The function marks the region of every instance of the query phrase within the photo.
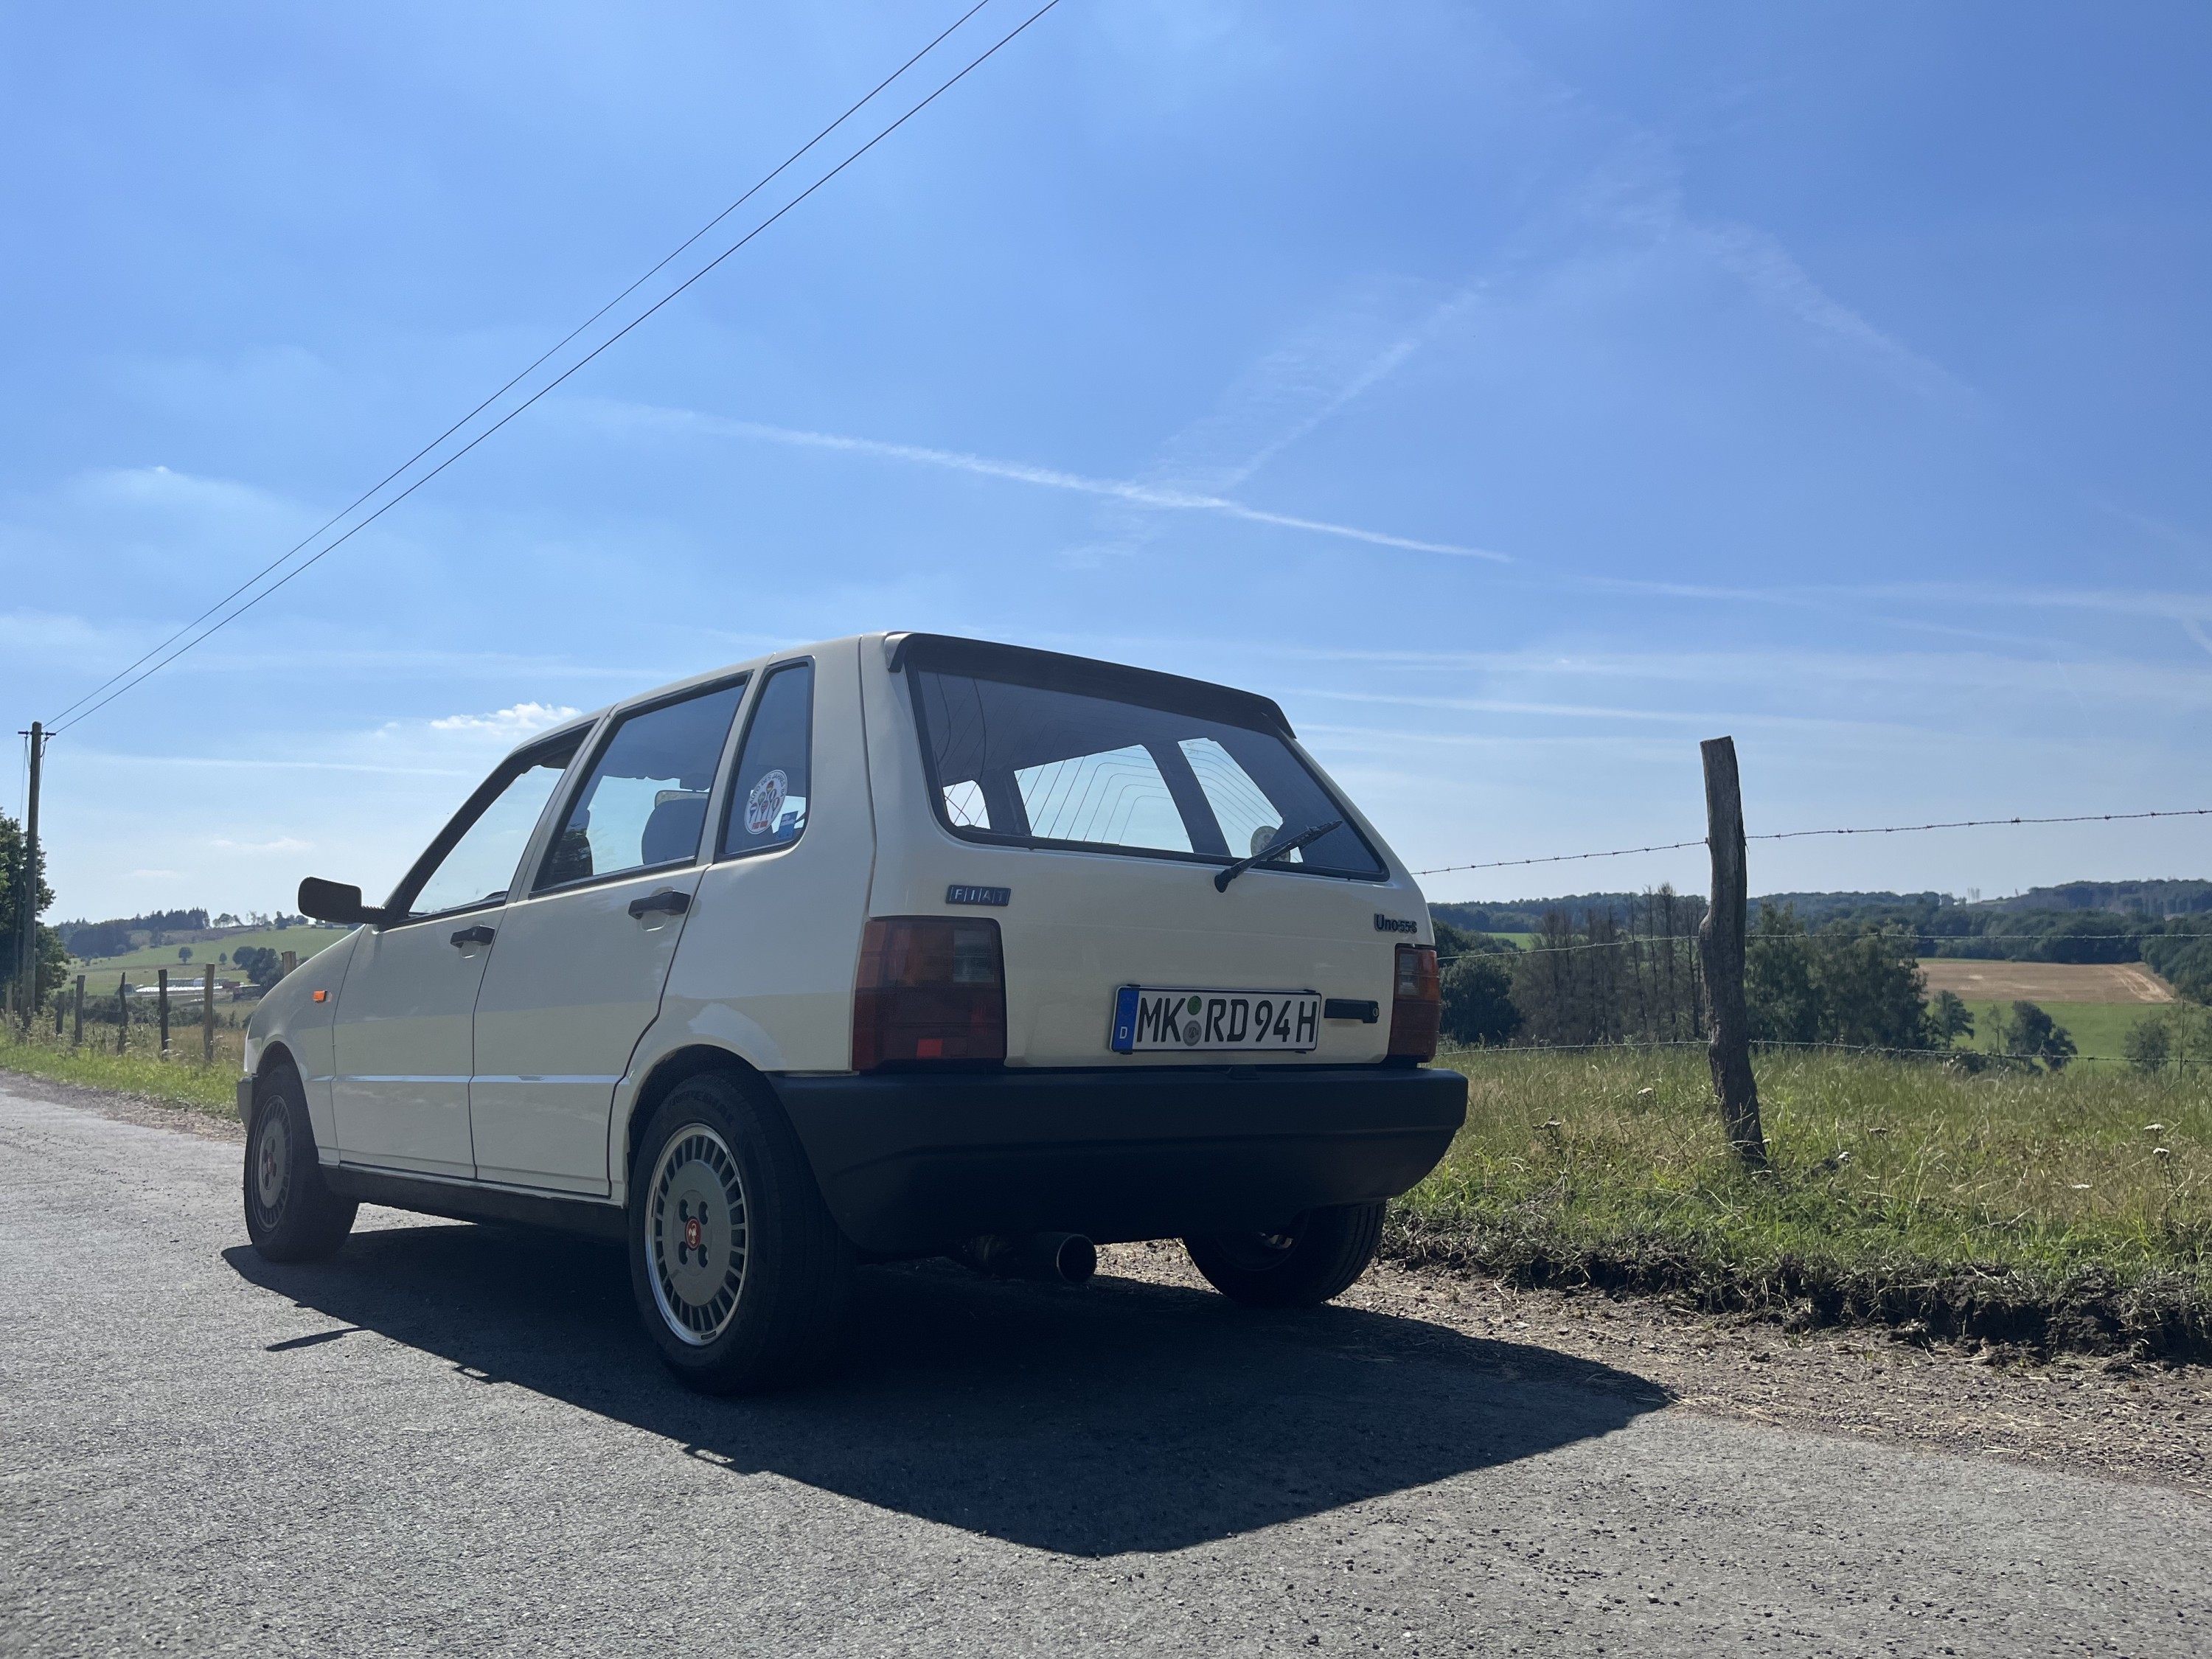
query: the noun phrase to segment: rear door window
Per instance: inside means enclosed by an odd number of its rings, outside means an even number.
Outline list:
[[[1201,714],[1062,688],[916,666],[910,671],[917,717],[939,818],[956,836],[1004,844],[1092,848],[1220,864],[1249,856],[1284,836],[1334,821],[1340,827],[1272,867],[1371,879],[1384,874],[1381,861],[1279,732],[1250,728]]]
[[[536,889],[539,890],[694,860],[703,836],[708,797],[743,690],[741,681],[624,716],[606,740],[547,852]]]

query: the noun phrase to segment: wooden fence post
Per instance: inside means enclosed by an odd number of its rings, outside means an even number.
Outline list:
[[[76,992],[73,1020],[72,1048],[81,1046],[82,1041],[87,975],[81,974],[76,976]]]
[[[119,975],[118,999],[118,1030],[117,1053],[121,1055],[126,1051],[128,1020],[128,984],[127,973]]]
[[[158,1053],[162,1059],[168,1058],[170,1047],[169,969],[164,967],[157,969],[159,1030]]]
[[[287,977],[297,969],[297,957],[294,951],[284,951],[280,954],[281,976]]]
[[[211,1066],[214,1055],[215,1030],[215,965],[210,962],[204,966],[202,1007],[203,1064]]]
[[[1729,1142],[1747,1170],[1763,1173],[1768,1166],[1755,1082],[1750,1060],[1745,975],[1747,923],[1747,864],[1737,763],[1732,738],[1722,737],[1701,744],[1708,815],[1708,842],[1711,865],[1711,902],[1699,930],[1699,948],[1712,1018],[1709,1048],[1710,1068]]]

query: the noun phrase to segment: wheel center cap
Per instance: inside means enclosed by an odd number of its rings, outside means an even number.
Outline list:
[[[684,1222],[684,1244],[690,1249],[695,1250],[700,1249],[702,1240],[702,1227],[700,1218],[693,1217]]]

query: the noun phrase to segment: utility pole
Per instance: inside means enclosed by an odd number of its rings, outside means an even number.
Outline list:
[[[1747,861],[1737,764],[1732,738],[1722,737],[1701,744],[1708,812],[1711,885],[1710,907],[1699,930],[1699,943],[1712,1018],[1709,1048],[1710,1067],[1728,1137],[1741,1162],[1755,1174],[1769,1168],[1755,1082],[1750,1060],[1745,980],[1747,927]]]
[[[215,1030],[215,965],[210,962],[204,966],[202,1009],[203,1066],[213,1064]]]
[[[28,774],[22,886],[20,902],[17,971],[18,1003],[23,1030],[28,1035],[36,1003],[37,921],[39,880],[39,823],[42,755],[46,735],[42,722],[34,721],[29,730]]]

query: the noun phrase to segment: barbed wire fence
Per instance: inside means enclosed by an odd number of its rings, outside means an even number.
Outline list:
[[[2212,807],[1953,819],[1902,824],[1825,827],[1752,833],[1742,829],[1732,740],[1721,738],[1705,744],[1710,817],[1706,836],[1598,850],[1454,863],[1413,872],[1419,877],[1583,863],[1705,846],[1713,852],[1714,890],[1704,901],[1663,886],[1628,900],[1625,919],[1611,906],[1585,908],[1579,919],[1559,908],[1544,913],[1534,936],[1515,946],[1440,953],[1441,968],[1480,955],[1510,959],[1516,990],[1547,1006],[1553,1029],[1580,1027],[1589,1041],[1510,1041],[1454,1052],[1569,1053],[1704,1048],[1711,1057],[1723,1111],[1756,1121],[1755,1088],[1748,1083],[1751,1052],[1828,1052],[2033,1068],[2029,1055],[1951,1046],[1753,1039],[1747,1018],[1716,1019],[1715,1009],[1729,1003],[1743,1009],[1748,965],[1773,953],[1951,950],[1960,961],[2017,961],[1996,951],[2061,939],[2069,946],[2133,943],[2158,930],[2212,937],[2212,915],[2200,928],[2154,928],[2092,933],[1940,933],[1877,921],[1852,932],[1815,932],[1798,925],[1751,929],[1745,863],[1747,844],[1825,837],[1893,836],[1950,830],[2209,817]],[[2126,1063],[2128,1056],[2074,1054],[2071,1062]],[[2166,1063],[2185,1066],[2208,1063],[2199,1057],[2174,1054]],[[1733,979],[1716,985],[1716,972]]]

